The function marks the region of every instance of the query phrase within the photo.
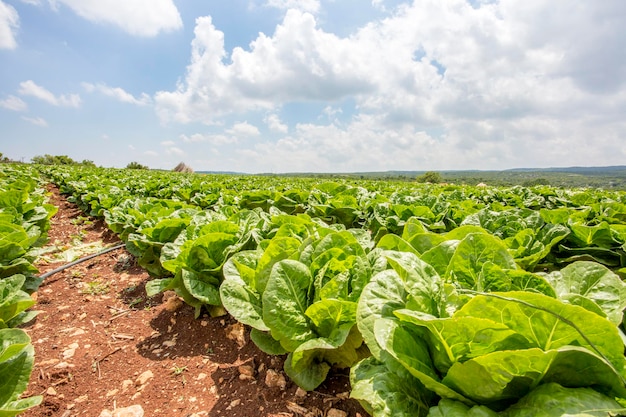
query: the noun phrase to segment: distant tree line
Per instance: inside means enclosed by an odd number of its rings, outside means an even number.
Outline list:
[[[70,157],[66,155],[58,155],[54,156],[52,155],[46,154],[42,156],[39,155],[32,158],[31,161],[33,164],[50,165],[76,165],[91,166],[95,167],[96,166],[94,162],[90,160],[84,160],[79,162],[74,160]]]

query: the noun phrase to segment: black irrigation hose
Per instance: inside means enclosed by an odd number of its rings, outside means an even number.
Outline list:
[[[84,257],[72,262],[50,271],[43,274],[38,278],[45,279],[54,274],[62,271],[68,268],[93,258],[121,248],[126,246],[124,242],[122,244],[112,247],[106,249],[94,254]]]

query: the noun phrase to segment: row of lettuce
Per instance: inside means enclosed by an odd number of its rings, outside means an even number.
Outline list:
[[[38,251],[47,241],[47,232],[50,227],[50,219],[57,211],[56,207],[47,203],[46,191],[37,171],[27,166],[2,164],[0,168],[0,416],[14,416],[38,404],[43,400],[41,396],[21,398],[27,387],[34,362],[34,349],[26,332],[18,327],[30,321],[36,316],[38,312],[27,310],[35,304],[29,293],[36,291],[42,280],[36,276],[37,270],[33,264],[37,257]]]
[[[42,167],[42,171],[88,214],[102,217],[154,278],[146,287],[149,295],[173,289],[200,314],[203,308],[216,315],[224,310],[251,328],[250,337],[259,348],[271,354],[286,354],[285,373],[301,387],[309,391],[321,385],[332,367],[351,368],[352,393],[373,416],[508,416],[580,414],[599,415],[623,411],[621,402],[626,402],[623,315],[626,304],[626,286],[619,275],[626,273],[626,194],[595,190],[561,190],[547,187],[506,189],[457,186],[420,186],[386,182],[356,183],[277,178],[197,175],[148,172],[130,176],[127,171]]]

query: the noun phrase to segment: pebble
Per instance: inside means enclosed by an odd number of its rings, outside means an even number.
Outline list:
[[[245,336],[245,329],[242,323],[236,323],[229,326],[225,329],[226,333],[226,336],[228,339],[236,341],[240,349],[244,347],[246,343]]]
[[[133,386],[134,384],[132,380],[124,380],[122,383],[122,392],[126,392],[129,388]]]
[[[57,396],[58,394],[55,388],[54,387],[50,387],[46,390],[46,394],[52,396]]]
[[[151,379],[155,376],[154,375],[152,371],[149,370],[142,373],[142,374],[138,376],[135,382],[135,385],[140,386],[145,384]]]
[[[345,411],[333,408],[332,408],[327,412],[326,417],[346,417],[349,415]]]
[[[255,372],[253,367],[248,365],[243,365],[238,367],[238,370],[240,374],[239,377],[240,380],[254,380],[254,374]]]
[[[286,381],[284,376],[276,371],[271,369],[269,369],[266,374],[265,381],[266,385],[271,388],[278,387],[283,391],[286,387]]]
[[[104,410],[100,413],[99,417],[144,417],[144,412],[143,408],[139,405],[134,405],[129,407],[115,409],[114,411]]]

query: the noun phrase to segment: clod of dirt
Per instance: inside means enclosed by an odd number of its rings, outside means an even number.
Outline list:
[[[181,308],[184,304],[182,300],[176,296],[168,298],[164,305],[164,307],[167,311],[171,312],[175,312]]]

